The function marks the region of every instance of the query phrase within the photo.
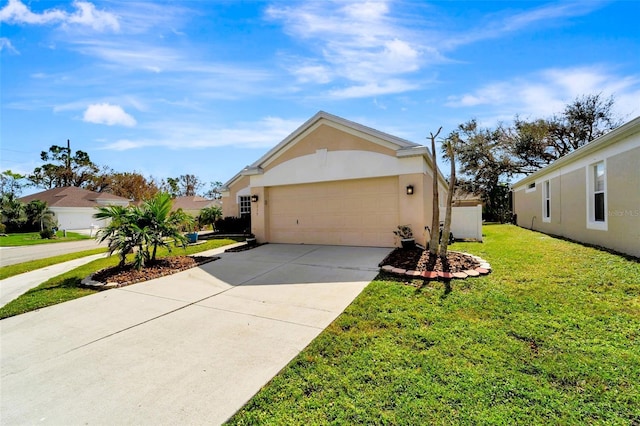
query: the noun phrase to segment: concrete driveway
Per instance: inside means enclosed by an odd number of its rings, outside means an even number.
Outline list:
[[[224,254],[220,260],[164,278],[105,292],[0,321],[1,351],[0,423],[4,425],[27,424],[220,424],[234,413],[342,312],[377,274],[377,265],[390,249],[270,244],[245,252]]]

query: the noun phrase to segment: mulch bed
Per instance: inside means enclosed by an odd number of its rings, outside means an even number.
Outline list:
[[[443,265],[440,257],[436,256],[436,259],[431,259],[429,251],[424,250],[416,247],[416,248],[407,249],[397,248],[386,257],[378,266],[390,265],[396,268],[421,272],[425,271],[448,272],[459,272],[474,269],[480,266],[480,262],[468,255],[456,252],[447,252],[447,265]]]
[[[492,267],[483,259],[469,254],[449,251],[444,262],[439,256],[431,257],[429,252],[420,247],[406,249],[399,248],[390,253],[379,265],[382,273],[390,274],[401,279],[407,284],[414,285],[417,280],[442,280],[448,283],[451,279],[464,279],[489,274]]]
[[[122,267],[112,267],[101,270],[93,274],[91,280],[101,283],[108,283],[114,286],[124,286],[173,274],[188,269],[219,259],[219,257],[211,256],[175,256],[166,258],[158,259],[151,263],[147,263],[143,269],[139,271],[129,264]]]

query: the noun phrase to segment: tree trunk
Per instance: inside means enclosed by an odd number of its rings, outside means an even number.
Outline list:
[[[447,255],[447,249],[449,240],[451,224],[452,204],[456,176],[455,163],[455,158],[454,149],[451,141],[447,141],[445,148],[451,164],[451,172],[447,195],[445,219],[443,229],[440,245],[440,257],[444,259]]]
[[[439,205],[438,182],[438,174],[437,159],[435,145],[435,140],[442,129],[442,127],[440,127],[434,136],[433,132],[430,134],[432,163],[433,171],[433,188],[432,211],[432,217],[431,236],[429,244],[429,251],[433,259],[438,253],[439,231]]]

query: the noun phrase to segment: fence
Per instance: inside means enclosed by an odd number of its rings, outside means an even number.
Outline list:
[[[452,216],[451,229],[456,239],[469,239],[482,241],[482,205],[479,204],[475,206],[453,207],[452,210]]]

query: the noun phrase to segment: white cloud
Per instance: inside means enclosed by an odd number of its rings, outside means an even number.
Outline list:
[[[276,117],[266,117],[256,122],[241,122],[232,127],[212,128],[209,123],[198,124],[183,122],[160,122],[150,125],[148,130],[158,136],[153,138],[136,139],[122,139],[105,146],[105,149],[120,151],[154,146],[172,149],[195,149],[212,147],[229,146],[241,148],[271,148],[281,141],[297,128],[305,120],[288,120]]]
[[[495,110],[502,110],[519,111],[522,116],[547,116],[561,111],[565,105],[580,96],[600,93],[605,97],[613,96],[615,100],[616,110],[621,115],[637,115],[640,111],[640,79],[640,75],[628,76],[619,76],[601,66],[560,69],[556,68],[543,70],[539,72],[507,81],[490,83],[472,92],[460,95],[450,96],[446,105],[450,107],[469,107],[488,106]]]
[[[9,39],[4,37],[0,37],[0,52],[6,49],[6,50],[15,54],[19,54],[19,53],[12,44],[10,40]]]
[[[114,15],[108,12],[97,10],[92,3],[81,1],[77,1],[73,4],[78,10],[74,13],[68,16],[66,20],[67,23],[84,25],[84,26],[88,26],[98,31],[103,31],[107,29],[110,29],[117,32],[120,28],[118,18]]]
[[[484,40],[498,38],[536,26],[547,25],[562,19],[586,15],[601,7],[607,3],[600,1],[590,1],[588,2],[575,2],[555,3],[518,13],[510,13],[494,15],[489,15],[473,28],[453,32],[442,39],[441,48],[446,50]]]
[[[333,87],[326,93],[339,98],[373,96],[384,94],[399,93],[421,86],[424,82],[417,82],[415,73],[431,65],[452,62],[444,55],[462,45],[467,45],[483,40],[502,37],[542,25],[555,25],[563,20],[590,13],[605,4],[599,1],[585,2],[566,2],[559,4],[542,5],[532,10],[513,11],[517,5],[506,11],[481,16],[471,25],[461,19],[451,21],[450,17],[438,15],[438,9],[433,6],[411,3],[411,7],[421,7],[431,9],[417,22],[414,15],[401,14],[405,5],[388,0],[356,2],[309,0],[266,8],[266,17],[283,24],[284,31],[298,41],[306,42],[312,54],[288,68],[300,84],[334,84],[343,83],[344,88]],[[464,101],[472,103],[482,101],[469,97]],[[461,22],[459,28],[455,28],[457,20]]]
[[[392,79],[380,82],[373,82],[361,85],[354,85],[341,89],[334,89],[329,91],[329,95],[333,98],[340,99],[344,99],[370,97],[380,95],[384,95],[405,92],[418,89],[419,85],[400,79]]]
[[[122,107],[106,103],[100,104],[93,104],[88,107],[84,113],[83,120],[86,122],[109,125],[120,125],[129,127],[133,127],[137,124],[135,119],[130,115],[124,111]]]
[[[303,83],[325,84],[333,80],[331,71],[329,68],[323,65],[307,64],[306,65],[296,66],[292,67],[291,71],[296,77],[298,82]]]
[[[58,23],[65,25],[76,24],[93,28],[94,30],[101,31],[108,29],[115,31],[119,31],[119,24],[118,19],[115,15],[108,12],[97,10],[93,4],[85,1],[76,1],[72,3],[76,10],[73,14],[57,9],[48,9],[41,13],[34,13],[23,3],[19,0],[9,0],[6,6],[0,10],[0,22],[5,22],[15,24],[23,24],[40,25]]]
[[[41,24],[45,24],[53,22],[60,22],[64,20],[66,16],[65,12],[55,9],[50,9],[40,14],[37,14],[30,11],[28,7],[19,0],[9,0],[6,6],[0,10],[0,22],[6,22],[19,24],[23,23],[36,25]]]
[[[421,39],[417,32],[403,25],[391,15],[389,3],[385,1],[370,1],[357,3],[336,1],[331,3],[311,1],[304,3],[296,3],[292,6],[267,8],[266,17],[283,23],[285,32],[299,39],[308,41],[310,48],[317,52],[317,57],[302,59],[303,65],[292,65],[289,71],[296,76],[299,83],[326,84],[341,79],[346,80],[349,87],[329,91],[330,96],[335,95],[340,98],[370,96],[386,93],[396,93],[415,86],[406,81],[398,84],[402,76],[419,70],[425,59],[422,53],[433,48],[426,48],[416,41]],[[429,58],[439,58],[437,54]]]
[[[199,95],[207,96],[210,90],[215,97],[224,98],[234,98],[240,93],[256,93],[267,90],[269,86],[261,83],[271,77],[271,72],[249,66],[203,61],[195,58],[202,52],[193,53],[168,47],[160,47],[141,42],[133,42],[128,40],[125,42],[107,41],[100,39],[84,39],[74,43],[74,48],[83,54],[93,56],[103,61],[112,68],[114,73],[129,72],[133,70],[151,72],[155,74],[168,73],[174,73],[170,79],[155,81],[167,81],[173,89],[176,85],[182,85],[193,88]]]

